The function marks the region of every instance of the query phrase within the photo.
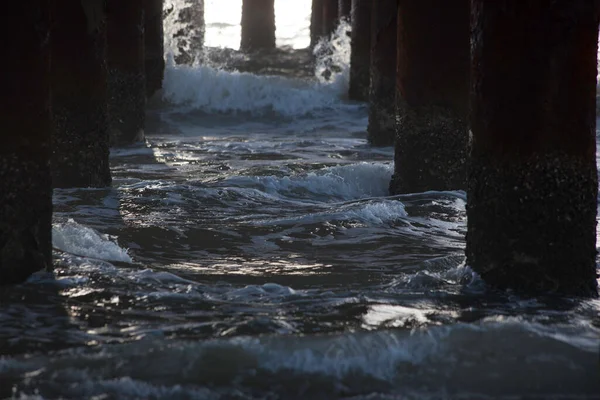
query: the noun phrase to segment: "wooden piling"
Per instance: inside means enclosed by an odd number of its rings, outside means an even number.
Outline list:
[[[377,146],[393,146],[395,138],[395,119],[396,107],[395,103],[396,93],[395,84],[396,80],[397,14],[397,0],[373,0],[372,16],[370,81],[369,104],[368,140],[370,144]]]
[[[110,140],[112,146],[123,146],[144,140],[146,94],[145,60],[144,49],[145,45],[144,34],[144,6],[147,0],[107,0],[107,53],[108,75],[108,109]]]
[[[352,8],[351,57],[349,98],[353,100],[368,101],[369,93],[370,71],[371,31],[371,16],[372,0],[352,0]]]
[[[470,0],[422,0],[418,1],[402,1],[398,2],[397,72],[396,91],[397,115],[395,153],[395,170],[390,189],[393,194],[419,192],[433,190],[453,190],[466,189],[468,134],[468,113],[470,46]]]
[[[338,15],[338,0],[324,0],[323,7],[323,30],[322,34],[326,37],[330,37],[335,31],[338,25],[339,18]]]
[[[274,0],[243,0],[241,26],[241,43],[240,50],[245,51],[270,50],[276,48],[275,33],[275,23]]]
[[[552,293],[583,296],[597,296],[596,227],[597,193],[595,94],[596,90],[599,8],[598,1],[540,0],[524,3],[518,0],[472,0],[473,44],[471,99],[471,152],[468,192],[467,262],[490,286],[527,293]]]
[[[145,61],[146,89],[147,97],[150,97],[162,88],[162,83],[164,76],[165,65],[164,54],[164,40],[163,17],[163,0],[146,0],[144,12],[144,35],[145,47],[144,51]]]
[[[341,19],[345,19],[348,21],[350,21],[352,6],[352,0],[338,0],[338,10],[339,18]]]
[[[54,122],[52,169],[52,182],[54,187],[102,187],[109,186],[111,182],[109,163],[109,143],[107,109],[106,20],[104,0],[51,0],[53,20],[51,34],[51,52],[52,110]]]
[[[0,100],[0,124],[2,128],[0,152],[0,285],[15,284],[25,281],[34,271],[51,268],[51,240],[52,190],[49,163],[52,126],[50,107],[50,25],[49,0],[11,1],[3,5],[3,22],[0,26],[4,54],[19,55],[4,62],[0,82],[2,93]]]

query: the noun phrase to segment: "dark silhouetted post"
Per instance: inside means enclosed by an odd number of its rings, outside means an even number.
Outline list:
[[[468,112],[470,45],[470,0],[421,0],[417,1],[400,1],[398,6],[397,71],[397,118],[395,152],[395,171],[390,187],[392,194],[440,190],[466,189],[468,132]]]
[[[393,146],[395,135],[396,62],[397,16],[397,0],[373,0],[372,20],[371,56],[369,107],[368,139],[371,144],[377,146]]]
[[[7,54],[18,55],[3,64],[0,85],[2,92],[0,99],[0,123],[2,127],[2,145],[0,149],[0,285],[20,283],[27,279],[33,272],[51,267],[51,239],[52,193],[49,164],[51,133],[52,129],[50,109],[49,0],[11,1],[3,5],[3,22],[0,26],[0,34],[3,39],[3,50]]]
[[[323,12],[324,4],[325,0],[312,0],[310,31],[311,38],[310,47],[314,48],[323,35]]]
[[[162,83],[164,75],[165,64],[164,55],[164,40],[163,17],[163,0],[146,0],[144,13],[145,23],[144,37],[145,43],[145,61],[146,87],[147,97],[150,97],[162,88]]]
[[[467,263],[492,286],[531,293],[542,292],[588,296],[597,294],[596,273],[596,237],[597,181],[595,127],[595,101],[597,65],[599,5],[598,1],[540,0],[524,3],[518,0],[472,0],[473,46],[471,98],[471,128],[472,132],[468,195]]]
[[[116,146],[129,144],[143,140],[144,136],[146,94],[145,81],[144,32],[144,4],[147,0],[107,0],[107,52],[108,74],[108,105],[109,127],[111,145]]]
[[[323,35],[328,38],[335,30],[338,24],[338,0],[324,0],[323,7]]]
[[[350,20],[352,5],[352,0],[338,0],[338,10],[339,18],[341,19],[345,19],[348,21]]]
[[[371,34],[371,16],[372,0],[352,0],[352,14],[351,19],[352,23],[351,42],[351,58],[350,77],[349,98],[353,100],[367,101],[369,96],[370,68]]]
[[[53,137],[52,178],[54,187],[100,187],[109,186],[111,182],[109,163],[109,144],[107,112],[106,26],[104,4],[104,0],[52,0],[53,7],[52,11],[53,19],[51,35],[51,47],[52,109],[55,127]]]
[[[276,48],[275,33],[275,23],[274,0],[243,0],[241,24],[241,44],[240,49],[243,51],[268,50]]]

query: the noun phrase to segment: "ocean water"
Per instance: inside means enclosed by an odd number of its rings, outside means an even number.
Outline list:
[[[491,291],[464,263],[466,193],[458,191],[389,196],[387,190],[393,167],[393,148],[370,148],[366,142],[367,108],[346,99],[349,44],[342,27],[337,37],[320,46],[313,76],[259,75],[235,71],[227,64],[241,62],[236,52],[196,66],[168,65],[162,94],[150,102],[147,144],[111,150],[112,188],[55,190],[53,234],[55,273],[36,273],[26,284],[0,291],[0,398],[33,399],[600,399],[600,301],[550,297],[533,299]],[[306,1],[299,1],[286,13],[288,0],[277,0],[278,21],[293,21],[278,31],[278,43],[292,47],[275,57],[301,60],[306,54],[298,51],[307,41]],[[219,13],[216,0],[206,2],[207,45],[235,47],[240,39],[234,9],[240,1],[218,0],[229,11]]]

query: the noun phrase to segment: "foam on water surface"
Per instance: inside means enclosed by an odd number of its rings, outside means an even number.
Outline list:
[[[69,219],[66,223],[53,224],[52,235],[53,246],[63,251],[78,255],[95,258],[108,261],[115,261],[132,262],[131,258],[125,249],[123,249],[106,235],[100,234],[93,229],[76,223],[73,219]]]

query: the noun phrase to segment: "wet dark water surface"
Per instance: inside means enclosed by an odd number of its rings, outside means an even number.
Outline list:
[[[37,275],[24,285],[0,291],[0,398],[37,399],[77,398],[112,399],[400,399],[455,398],[600,399],[599,343],[600,301],[557,298],[524,299],[509,293],[492,293],[464,264],[465,192],[432,192],[390,197],[387,190],[392,171],[393,148],[370,148],[366,142],[367,107],[344,100],[344,70],[333,82],[323,83],[300,77],[269,77],[225,71],[207,67],[170,67],[166,76],[164,98],[152,100],[147,145],[112,151],[113,188],[55,191],[54,243],[55,273]]]

